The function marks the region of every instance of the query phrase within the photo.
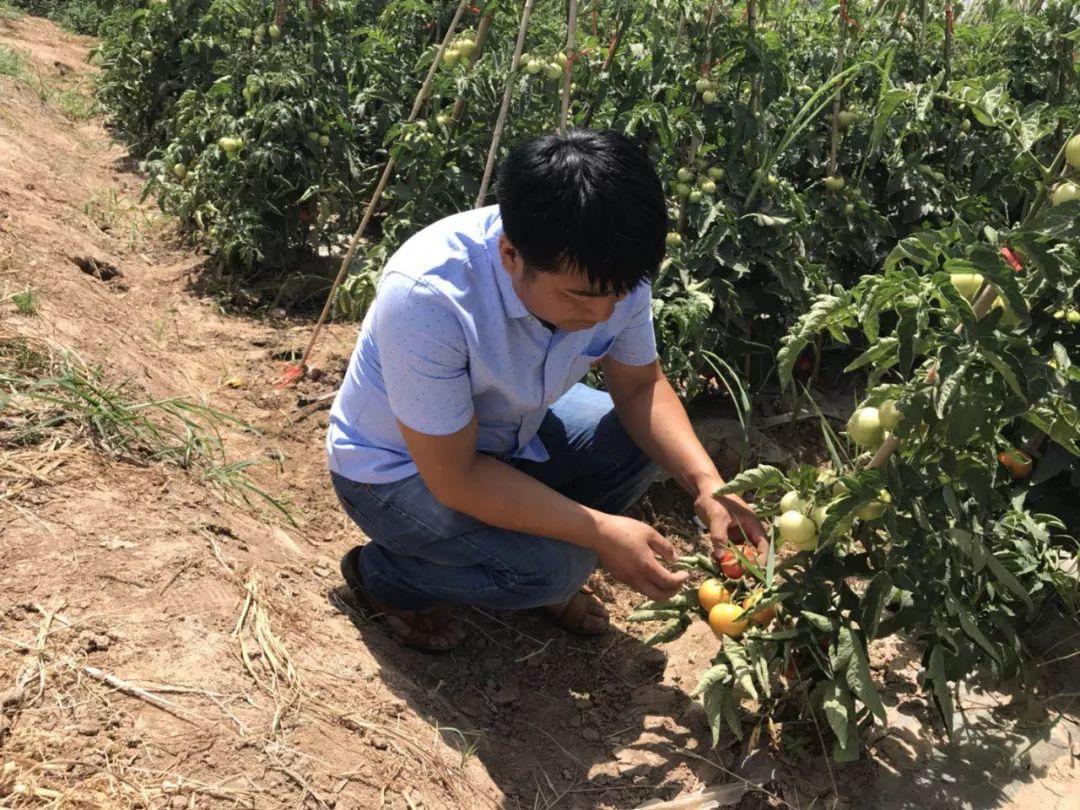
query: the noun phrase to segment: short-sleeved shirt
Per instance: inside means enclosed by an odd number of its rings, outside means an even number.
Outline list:
[[[384,268],[373,303],[365,317],[342,384],[333,403],[326,443],[330,470],[355,481],[375,484],[399,480],[417,473],[396,420],[425,435],[448,435],[465,428],[475,414],[478,425],[477,450],[499,456],[545,461],[549,456],[536,434],[549,406],[579,381],[604,355],[628,365],[649,365],[657,356],[651,313],[651,289],[644,282],[616,303],[610,319],[584,331],[552,330],[529,312],[515,291],[498,253],[501,219],[497,205],[452,215],[417,232],[396,251]]]

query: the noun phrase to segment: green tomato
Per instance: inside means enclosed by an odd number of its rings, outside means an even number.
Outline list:
[[[831,192],[839,192],[845,187],[846,183],[844,177],[831,175],[825,178],[823,182],[826,189]]]
[[[328,135],[320,135],[318,140],[319,146],[325,148],[330,145],[330,139]]]
[[[793,490],[786,493],[781,499],[779,505],[781,513],[793,511],[805,514],[807,510],[807,504],[801,497],[797,491]]]
[[[563,75],[563,70],[557,63],[549,63],[545,69],[545,74],[549,81],[554,81],[559,80]]]
[[[875,500],[863,505],[855,510],[855,515],[865,521],[869,521],[879,519],[884,513],[887,507],[884,503]]]
[[[1064,182],[1055,187],[1052,193],[1052,205],[1056,206],[1068,201],[1074,200],[1080,198],[1080,186],[1072,182]]]
[[[858,113],[850,110],[841,110],[838,115],[838,123],[841,128],[845,128],[849,127],[859,119]]]
[[[684,199],[688,198],[691,192],[691,189],[689,185],[685,183],[677,183],[675,186],[675,191],[677,196]]]
[[[320,133],[316,131],[312,130],[307,133],[307,137],[309,141],[313,143],[317,143],[320,137]]]
[[[961,124],[961,128],[964,133],[970,132],[972,125],[970,119],[964,118]]]
[[[681,246],[683,241],[681,235],[677,232],[667,232],[665,239],[666,244],[671,247],[676,247]]]
[[[690,169],[683,167],[677,171],[677,176],[678,180],[682,182],[687,183],[692,179],[693,175]]]
[[[1066,145],[1065,152],[1066,161],[1074,168],[1080,169],[1080,135],[1076,135],[1069,140]]]
[[[716,192],[716,183],[710,180],[706,180],[701,183],[701,191],[706,194],[711,195]]]
[[[174,174],[182,181],[188,174],[188,169],[186,165],[182,162],[178,162],[174,164],[173,169]]]
[[[858,410],[850,417],[847,423],[847,433],[854,443],[863,447],[876,447],[881,443],[884,437],[884,429],[881,422],[879,409],[875,407],[866,407]]]
[[[275,40],[279,39],[281,35],[281,31],[280,27],[275,24],[269,25],[267,30],[269,35],[271,39]]]
[[[1066,321],[1070,324],[1075,325],[1080,324],[1080,310],[1074,309],[1069,311],[1066,315]]]
[[[706,105],[710,105],[716,102],[717,96],[716,92],[712,90],[706,90],[702,95],[702,100]]]
[[[692,203],[698,203],[702,200],[703,196],[702,192],[697,190],[692,190],[687,196],[688,201]]]
[[[711,83],[708,79],[704,78],[699,78],[695,84],[695,88],[698,93],[703,93],[711,89]]]
[[[471,57],[474,53],[476,49],[475,43],[470,40],[466,40],[457,46],[460,54],[462,57],[467,58]]]
[[[525,69],[528,74],[533,75],[539,74],[544,67],[540,61],[536,60],[529,60],[526,65]]]
[[[798,549],[804,551],[813,550],[817,545],[817,536],[818,530],[813,520],[798,511],[792,510],[783,513],[777,521],[777,529],[781,540],[786,543],[790,543]]]
[[[852,216],[855,212],[855,206],[851,203],[847,203],[844,207],[844,212],[846,216]]]
[[[447,48],[443,56],[443,62],[446,66],[451,67],[455,65],[459,58],[460,54],[456,47],[450,46],[452,47]]]
[[[715,181],[721,180],[725,175],[725,169],[718,167],[709,167],[707,173],[709,178]]]
[[[556,55],[554,62],[561,68],[564,68],[568,61],[567,54],[561,52]]]
[[[150,61],[154,55],[152,51],[148,49],[143,49],[141,52],[141,58],[145,61]]]

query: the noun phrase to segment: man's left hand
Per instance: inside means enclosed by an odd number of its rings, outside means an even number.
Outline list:
[[[714,556],[718,556],[722,549],[730,545],[749,545],[755,548],[759,554],[767,554],[769,542],[767,533],[751,506],[738,496],[728,495],[715,498],[709,493],[698,498],[695,502],[695,512],[707,527],[712,540]]]

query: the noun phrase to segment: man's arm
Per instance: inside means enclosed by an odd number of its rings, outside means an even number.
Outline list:
[[[627,365],[607,356],[602,362],[606,385],[613,399],[620,421],[634,441],[688,493],[693,497],[698,517],[708,526],[715,546],[731,541],[738,543],[745,537],[761,551],[767,550],[767,537],[761,524],[745,501],[736,496],[713,497],[713,493],[724,481],[694,432],[684,407],[663,372],[658,361],[645,365]]]
[[[450,435],[430,435],[414,431],[399,420],[399,425],[410,454],[429,490],[444,505],[490,525],[514,531],[555,538],[595,550],[601,562],[616,578],[652,599],[665,599],[676,593],[688,575],[670,572],[655,559],[655,554],[673,561],[674,551],[670,543],[652,528],[638,521],[593,510],[575,502],[513,467],[476,451],[477,427],[475,415],[464,429]]]

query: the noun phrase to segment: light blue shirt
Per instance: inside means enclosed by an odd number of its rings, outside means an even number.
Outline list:
[[[616,304],[611,318],[585,331],[550,330],[529,312],[515,292],[497,250],[502,223],[497,205],[448,216],[416,233],[390,258],[382,274],[374,302],[367,313],[342,384],[333,403],[326,443],[330,470],[361,483],[387,483],[417,473],[396,420],[423,434],[445,435],[460,431],[477,415],[479,452],[545,462],[549,455],[536,434],[549,406],[585,376],[604,355],[628,365],[649,365],[657,356],[651,313],[651,288],[644,282]]]

